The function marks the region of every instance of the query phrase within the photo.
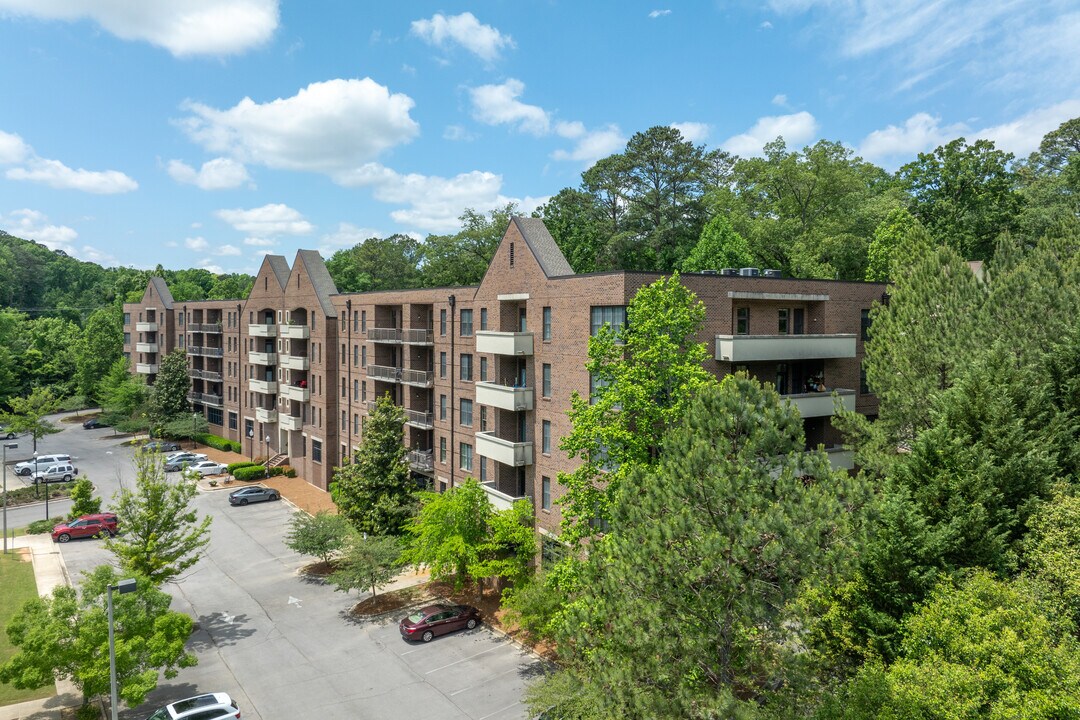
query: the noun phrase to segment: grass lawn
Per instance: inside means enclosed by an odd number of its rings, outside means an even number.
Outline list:
[[[37,592],[32,565],[28,560],[24,561],[21,555],[14,554],[0,555],[0,588],[4,588],[0,595],[0,628],[6,628],[9,621],[26,601],[37,596]],[[51,685],[35,690],[18,690],[6,684],[0,684],[0,706],[49,697],[55,694],[55,686]],[[0,632],[0,662],[6,662],[16,651],[9,643],[5,632]]]

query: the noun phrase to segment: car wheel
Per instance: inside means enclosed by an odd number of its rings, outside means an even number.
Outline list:
[[[280,494],[276,493],[272,493],[269,498],[272,501],[276,501],[280,500]]]
[[[421,640],[426,643],[430,642],[434,638],[434,634],[431,630],[427,630],[421,635]]]
[[[69,533],[63,533],[58,536],[57,541],[61,543],[67,543],[71,539]]]
[[[19,470],[17,474],[21,476],[28,476],[32,473],[30,469],[26,469],[21,471],[20,472]]]
[[[242,506],[246,506],[249,501],[245,498],[243,498],[239,500],[239,504]]]
[[[69,474],[67,474],[63,476],[63,482],[69,482],[72,480],[72,476]]]
[[[15,433],[11,432],[10,432],[6,434],[6,439],[13,439],[16,437]]]
[[[470,618],[466,624],[466,628],[470,630],[474,629],[477,626],[478,622],[475,618]]]

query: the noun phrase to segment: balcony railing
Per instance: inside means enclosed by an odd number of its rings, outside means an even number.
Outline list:
[[[476,352],[516,356],[533,356],[533,334],[529,332],[511,332],[477,331],[475,335]]]
[[[157,353],[159,347],[157,343],[145,343],[141,342],[136,344],[135,348],[137,352],[146,353]]]
[[[280,414],[278,417],[278,425],[283,429],[297,431],[302,430],[302,421],[300,417],[290,415]]]
[[[300,371],[307,371],[310,367],[310,362],[307,356],[291,354],[281,355],[279,361],[282,368]]]
[[[136,366],[136,373],[141,374],[156,374],[158,371],[158,365],[155,363],[138,363]]]
[[[525,496],[519,497],[514,497],[500,491],[495,488],[494,482],[486,482],[481,484],[481,487],[487,495],[490,505],[496,510],[506,510],[511,508],[516,501],[521,500],[527,500],[531,501],[531,498]]]
[[[279,389],[279,395],[283,398],[300,402],[308,402],[310,399],[310,389],[306,387],[301,387],[294,385],[290,385],[282,384]]]
[[[219,334],[222,332],[222,326],[220,322],[215,323],[189,323],[188,328],[188,332],[197,332]]]
[[[433,428],[433,414],[429,412],[422,412],[409,409],[405,409],[406,421],[408,425],[422,429],[429,429]]]
[[[493,431],[475,433],[477,454],[489,458],[506,465],[516,467],[533,465],[533,442],[514,442],[497,437]]]
[[[275,394],[278,390],[278,385],[276,381],[259,380],[254,378],[249,379],[249,390],[262,394]]]
[[[433,329],[406,329],[401,332],[401,341],[406,344],[429,345],[433,344]]]
[[[217,347],[212,347],[193,345],[189,345],[187,348],[187,354],[190,355],[210,357],[222,357],[224,352],[223,348]]]
[[[850,411],[854,411],[856,395],[854,390],[833,388],[823,392],[801,393],[781,396],[795,404],[799,411],[801,417],[805,418],[814,417],[828,417],[834,415],[835,407],[833,393],[838,396],[844,409]]]
[[[268,366],[273,366],[277,364],[277,357],[276,353],[256,352],[249,352],[249,363],[257,365]]]
[[[274,324],[248,324],[248,335],[255,337],[268,337],[272,338],[277,336],[278,325]]]
[[[189,369],[188,374],[190,378],[218,382],[222,381],[223,377],[221,372],[217,372],[198,369]]]
[[[403,384],[421,387],[432,387],[434,380],[434,372],[430,371],[410,369],[406,368],[401,370],[400,380]]]
[[[477,403],[490,406],[509,411],[524,411],[533,409],[534,392],[532,388],[518,387],[511,387],[488,382],[477,382],[475,386]]]
[[[154,332],[158,331],[158,323],[154,322],[136,322],[136,331],[141,332]]]
[[[223,402],[223,396],[209,393],[192,392],[187,395],[189,402],[218,407],[222,406]]]
[[[409,451],[407,458],[410,466],[414,470],[421,472],[432,472],[434,468],[433,450],[422,451],[418,450]]]
[[[402,369],[397,367],[376,365],[368,365],[366,369],[367,376],[375,379],[393,382],[400,382]]]
[[[718,361],[735,363],[756,362],[787,361],[819,359],[852,358],[856,356],[856,336],[852,334],[804,334],[798,335],[754,336],[748,335],[717,335],[715,339],[715,357]]]
[[[402,340],[402,330],[397,328],[380,328],[376,327],[368,329],[368,339],[374,342],[387,343],[400,343]]]
[[[309,339],[310,335],[310,328],[306,325],[300,325],[284,324],[280,326],[280,336],[284,338],[303,340]]]
[[[268,424],[276,423],[278,418],[277,412],[275,409],[263,408],[255,408],[255,416],[257,421]]]

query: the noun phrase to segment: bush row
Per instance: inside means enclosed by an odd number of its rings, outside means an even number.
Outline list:
[[[235,479],[241,481],[248,481],[262,479],[268,475],[265,466],[261,465],[248,465],[250,466],[240,467],[230,471]],[[269,477],[282,475],[288,477],[296,477],[296,471],[291,466],[283,465],[269,468]]]
[[[262,463],[258,463],[251,461],[241,461],[233,463],[227,465],[227,473],[233,474],[237,469],[242,468],[258,466],[262,466]]]
[[[238,453],[242,452],[241,443],[232,441],[222,437],[207,433],[197,435],[196,441],[207,446],[224,451],[229,451]]]
[[[46,484],[51,498],[63,498],[69,495],[74,482],[68,483],[56,483],[40,484],[38,493],[35,497],[35,490],[33,486],[25,487],[9,488],[7,498],[9,506],[20,505],[38,501],[43,501]]]

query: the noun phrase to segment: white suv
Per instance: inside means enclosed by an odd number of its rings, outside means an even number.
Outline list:
[[[237,719],[241,717],[241,713],[237,706],[227,693],[209,693],[178,701],[158,710],[149,716],[146,720],[214,720]]]
[[[14,467],[15,475],[28,476],[35,472],[35,468],[38,470],[42,470],[48,466],[60,463],[68,463],[72,460],[69,454],[53,454],[49,455],[42,455],[38,457],[36,462],[32,459],[18,463]]]
[[[47,465],[41,465],[39,462],[39,471],[33,474],[35,482],[69,482],[75,478],[78,473],[78,469],[69,463],[62,463]]]

